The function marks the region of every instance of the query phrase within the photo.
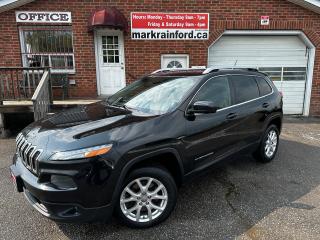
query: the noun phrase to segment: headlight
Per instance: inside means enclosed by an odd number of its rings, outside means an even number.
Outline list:
[[[69,151],[59,152],[54,153],[50,158],[50,160],[69,160],[76,159],[89,158],[105,154],[111,150],[112,146],[112,144],[107,144],[109,145],[103,145],[87,148],[80,149],[76,150]]]

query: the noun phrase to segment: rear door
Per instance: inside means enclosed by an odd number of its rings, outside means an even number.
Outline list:
[[[274,98],[272,94],[273,92],[272,88],[268,82],[265,78],[260,76],[255,76],[258,85],[260,96],[257,103],[259,107],[259,115],[260,113],[259,122],[259,127],[260,133],[261,135],[264,130],[265,124],[265,119],[268,118],[277,106],[277,102],[273,100],[275,99]]]
[[[258,86],[254,76],[244,75],[230,75],[229,78],[233,89],[234,107],[237,114],[237,120],[238,128],[237,139],[243,143],[241,147],[247,146],[248,145],[259,140],[261,135],[260,131],[261,131],[259,123],[261,120],[261,104],[259,101],[260,95]]]

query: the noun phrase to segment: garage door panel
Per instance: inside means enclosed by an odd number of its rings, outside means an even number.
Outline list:
[[[297,65],[297,63],[296,61],[292,61],[288,59],[276,60],[272,59],[266,60],[258,59],[251,59],[253,60],[247,59],[242,59],[234,58],[236,59],[232,59],[214,60],[210,61],[208,65],[209,67],[212,66],[216,67],[221,66],[226,66],[249,67],[258,68],[262,66],[261,62],[263,62],[263,67],[272,67],[276,64],[281,64],[281,62],[286,62],[286,66],[293,66],[293,67]]]
[[[304,88],[305,86],[305,81],[282,81],[282,86],[287,87],[295,87]]]
[[[222,37],[224,41],[219,41],[215,44],[219,47],[230,46],[234,46],[236,47],[242,45],[260,47],[264,46],[267,49],[272,49],[283,48],[285,47],[290,49],[293,48],[293,49],[298,48],[302,49],[306,47],[305,46],[303,42],[299,41],[297,42],[298,37],[294,36],[289,37],[285,36],[226,36],[226,35]],[[237,38],[237,41],[235,41],[235,38]]]
[[[300,107],[298,108],[291,108],[293,109],[289,108],[287,109],[285,114],[292,115],[299,115],[303,114],[303,113]]]
[[[301,91],[295,91],[287,90],[282,88],[283,91],[284,89],[285,93],[284,95],[287,96],[295,96],[299,95],[304,96],[304,95],[303,91],[301,94]]]
[[[222,36],[216,43],[209,48],[208,66],[221,67],[229,66],[248,67],[256,67],[261,71],[266,73],[273,81],[278,90],[283,92],[284,96],[284,113],[289,114],[302,114],[304,100],[306,80],[306,72],[308,59],[307,48],[303,42],[296,36]]]
[[[265,57],[274,57],[276,56],[274,55],[279,54],[276,58],[282,59],[285,58],[290,60],[290,57],[299,57],[305,53],[305,50],[301,51],[296,51],[296,52],[285,50],[279,50],[275,52],[277,53],[273,52],[275,51],[274,49],[267,52],[266,52],[265,48],[264,50],[254,50],[256,51],[249,50],[245,50],[241,51],[234,49],[235,50],[222,51],[224,50],[219,50],[215,52],[217,57],[230,57],[234,58],[234,51],[237,51],[239,57],[255,57],[258,55]],[[278,56],[281,55],[283,56]]]

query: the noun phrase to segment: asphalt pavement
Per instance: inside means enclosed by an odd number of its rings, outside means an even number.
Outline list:
[[[237,156],[233,161],[215,168],[209,172],[193,181],[182,186],[179,190],[177,205],[173,213],[167,221],[155,227],[142,230],[131,229],[121,225],[115,219],[109,224],[98,223],[92,224],[59,224],[45,218],[32,208],[22,194],[15,192],[10,177],[8,169],[14,150],[14,139],[0,140],[0,239],[125,239],[242,239],[304,239],[320,239],[320,119],[287,118],[281,137],[278,155],[272,163],[266,164],[257,163],[251,156]]]

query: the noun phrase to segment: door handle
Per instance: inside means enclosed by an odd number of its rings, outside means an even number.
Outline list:
[[[229,113],[226,117],[227,120],[231,120],[236,118],[238,115],[235,113]]]
[[[262,106],[264,108],[268,108],[269,107],[269,103],[263,103]]]

